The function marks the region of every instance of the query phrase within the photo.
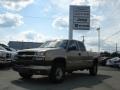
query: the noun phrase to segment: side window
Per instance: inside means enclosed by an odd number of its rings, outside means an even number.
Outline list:
[[[70,41],[68,46],[68,50],[71,50],[69,51],[74,50],[79,50],[77,46],[77,42],[75,41]]]
[[[62,41],[62,44],[60,44],[60,47],[64,48],[65,50],[67,47],[68,42],[69,41],[66,40]]]
[[[78,41],[79,50],[84,51],[86,51],[84,44]]]

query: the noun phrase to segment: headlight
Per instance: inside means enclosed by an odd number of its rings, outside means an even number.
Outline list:
[[[38,52],[37,51],[35,60],[40,60],[40,61],[45,59],[45,52]]]
[[[45,52],[38,52],[37,51],[36,56],[40,57],[38,56],[45,56]]]

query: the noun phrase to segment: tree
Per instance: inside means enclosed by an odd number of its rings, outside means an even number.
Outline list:
[[[101,52],[100,55],[103,57],[111,57],[111,53],[110,53],[106,51],[105,52]]]
[[[120,54],[116,52],[113,52],[111,55],[111,57],[120,57]]]

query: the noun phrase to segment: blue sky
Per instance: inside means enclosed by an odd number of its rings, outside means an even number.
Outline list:
[[[88,49],[96,51],[97,49],[97,33],[96,28],[100,27],[101,29],[101,50],[107,50],[114,51],[115,49],[115,43],[118,43],[118,47],[120,38],[119,37],[119,33],[118,33],[113,36],[110,36],[120,30],[120,19],[119,14],[120,16],[120,9],[119,11],[120,5],[120,0],[0,0],[0,42],[3,43],[7,44],[10,40],[17,41],[28,41],[41,42],[52,39],[64,39],[68,38],[69,22],[69,5],[90,5],[91,9],[91,30],[87,31],[74,31],[74,39],[81,40],[82,40],[81,36],[84,35],[86,36],[85,39],[86,46],[88,46]]]

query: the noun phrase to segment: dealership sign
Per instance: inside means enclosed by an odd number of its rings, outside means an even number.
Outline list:
[[[70,6],[70,13],[69,17],[70,15],[69,19],[70,27],[69,28],[73,30],[89,30],[90,28],[90,6]]]

